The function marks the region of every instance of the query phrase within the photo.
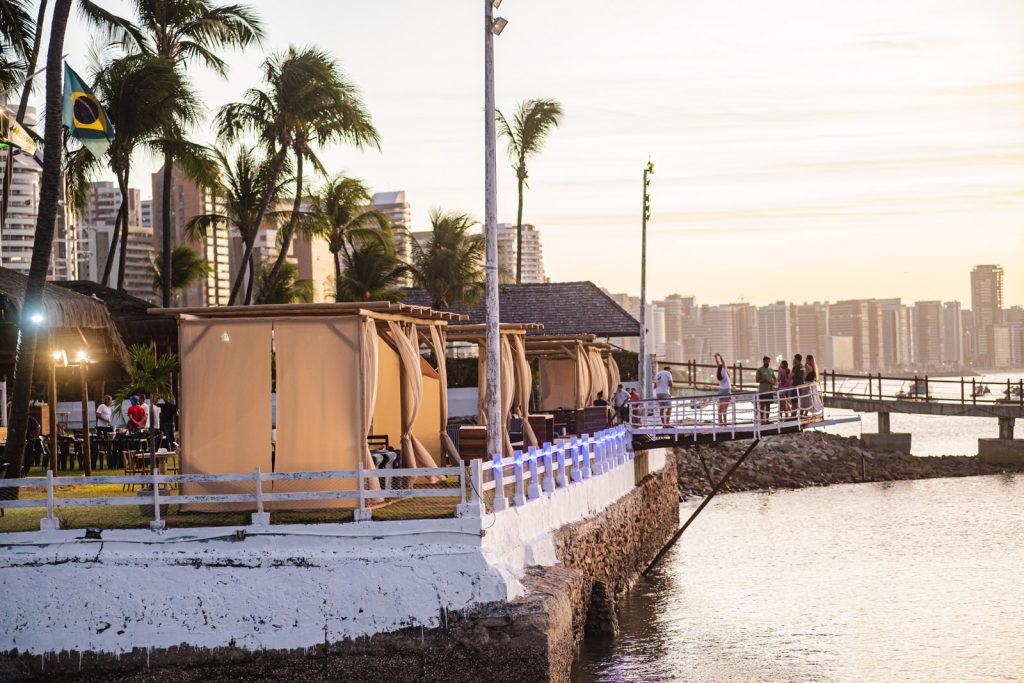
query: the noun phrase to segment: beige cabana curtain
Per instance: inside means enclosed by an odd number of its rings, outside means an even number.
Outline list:
[[[418,344],[418,333],[414,324],[388,321],[388,327],[400,357],[401,363],[401,435],[402,451],[407,466],[433,468],[437,467],[435,460],[413,433],[414,424],[419,411],[423,393],[423,382]]]
[[[437,363],[440,387],[440,439],[442,448],[450,463],[454,465],[461,465],[462,461],[458,451],[447,432],[448,410],[447,397],[448,393],[446,363],[446,334],[444,328],[436,325],[430,325],[430,332],[431,343]]]
[[[610,394],[614,393],[621,382],[621,377],[618,365],[613,355],[609,352],[605,359],[608,381],[608,389]],[[609,394],[609,400],[611,397]]]
[[[368,437],[371,432],[372,424],[376,406],[378,375],[378,346],[379,342],[375,319],[362,319],[359,350],[360,354],[360,368],[362,376],[362,406],[363,412],[360,423],[362,428],[361,439],[364,468],[370,469],[375,467],[369,451]],[[379,481],[376,479],[370,479],[370,488],[379,489]]]
[[[197,320],[180,322],[181,383],[179,401],[181,408],[181,468],[183,474],[222,474],[251,472],[259,465],[264,472],[270,472],[272,447],[271,374],[272,323],[268,320],[251,321]],[[183,495],[252,493],[252,482],[233,483],[189,483],[183,485]],[[216,505],[183,506],[183,510],[223,511],[255,508],[249,503],[225,503]]]
[[[353,316],[344,318],[300,318],[274,321],[277,379],[277,415],[276,472],[288,472],[357,469],[361,460],[367,469],[374,468],[366,447],[366,419],[363,401],[373,401],[376,382],[374,374],[368,381],[363,371],[364,358],[363,339],[365,324],[363,318]],[[284,481],[275,482],[274,492],[353,490],[358,486],[355,478]],[[267,505],[272,509],[322,508],[348,508],[356,505],[353,499],[306,501],[281,501]],[[377,479],[369,478],[367,487],[372,489]],[[373,348],[367,350],[372,359],[375,353]]]
[[[591,404],[591,375],[589,359],[587,352],[581,344],[577,343],[574,351],[575,373],[575,379],[576,387],[574,408],[579,410]]]
[[[526,357],[524,335],[516,334],[511,336],[515,365],[516,387],[516,394],[515,401],[517,411],[523,423],[522,427],[525,445],[538,447],[539,443],[529,421],[529,405],[532,388],[532,374],[529,362]]]
[[[588,367],[590,371],[591,385],[590,399],[588,405],[593,405],[599,393],[603,393],[604,398],[607,399],[609,394],[607,384],[607,372],[600,353],[598,349],[591,348],[587,350],[588,363]]]
[[[540,410],[547,411],[565,408],[575,407],[578,382],[575,358],[540,358],[538,363],[539,371],[540,397],[539,404]]]
[[[516,388],[516,382],[513,356],[508,334],[500,334],[501,343],[500,347],[501,355],[500,374],[501,392],[500,396],[502,415],[502,439],[506,457],[510,457],[513,453],[509,433],[511,414]]]

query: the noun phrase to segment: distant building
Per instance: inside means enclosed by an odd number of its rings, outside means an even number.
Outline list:
[[[908,369],[913,365],[915,358],[915,342],[913,316],[913,309],[902,304],[899,298],[877,300],[881,320],[882,336],[880,368],[886,370]]]
[[[210,274],[202,281],[179,295],[179,303],[184,306],[211,306],[226,305],[229,300],[234,263],[239,260],[238,254],[232,259],[232,241],[230,235],[235,229],[223,223],[209,229],[206,238],[196,243],[185,238],[185,228],[189,219],[197,215],[223,213],[223,208],[209,189],[200,186],[185,176],[178,167],[173,167],[172,174],[170,216],[170,229],[173,245],[185,244],[191,246],[201,258],[207,260],[211,267]],[[155,245],[162,244],[163,168],[152,174],[152,220]]]
[[[411,255],[411,239],[412,223],[411,204],[407,201],[405,190],[396,191],[380,192],[374,194],[371,201],[374,208],[387,216],[392,227],[395,243],[395,252],[399,259],[407,261]]]
[[[943,304],[939,301],[920,301],[914,303],[914,325],[916,344],[916,364],[924,368],[937,367],[942,363],[943,331]]]
[[[783,301],[757,308],[758,356],[770,356],[774,362],[778,356],[789,359],[795,351],[792,342],[792,326],[790,306]],[[801,352],[814,354],[814,347],[801,350]],[[749,358],[752,363],[757,364],[758,358]]]
[[[854,349],[854,340],[852,336],[838,335],[830,335],[827,339],[825,354],[825,367],[836,370],[842,371],[854,370],[856,361]]]
[[[965,360],[961,303],[956,301],[951,301],[943,303],[942,363],[962,367]]]
[[[156,302],[156,296],[153,284],[153,272],[151,255],[156,253],[153,234],[153,229],[136,225],[129,225],[128,241],[126,249],[124,286],[127,293],[150,302]],[[95,282],[100,282],[105,268],[114,229],[114,223],[82,224],[83,246],[80,273],[81,278]],[[119,256],[115,252],[109,282],[110,287],[115,287],[118,280],[119,268]]]
[[[972,310],[974,314],[974,334],[977,362],[981,365],[994,365],[995,349],[992,334],[992,328],[1002,322],[1003,302],[1003,279],[1004,275],[1002,267],[997,265],[977,265],[971,271]]]
[[[852,338],[852,369],[863,371],[874,370],[880,360],[877,356],[873,359],[871,341],[873,334],[871,307],[867,300],[846,300],[831,304],[829,308],[829,330],[831,336],[848,337]],[[874,307],[877,316],[878,330],[876,334],[879,342],[881,335],[881,318],[880,311],[876,301]]]
[[[139,202],[140,212],[140,217],[139,226],[153,228],[152,213],[153,204],[152,200],[143,200]]]
[[[1019,368],[1024,367],[1024,323],[1015,323],[999,323],[992,327],[992,336],[993,352],[991,366],[998,368]]]
[[[524,224],[522,244],[523,253],[522,266],[522,284],[531,284],[547,282],[544,270],[540,232],[532,224]],[[511,282],[515,281],[517,261],[517,229],[515,224],[500,223],[497,228],[499,272],[506,276]]]
[[[825,351],[828,332],[828,303],[817,303],[810,304],[790,305],[790,314],[791,330],[790,334],[792,351],[805,354],[817,355],[818,364],[823,363],[823,355]]]

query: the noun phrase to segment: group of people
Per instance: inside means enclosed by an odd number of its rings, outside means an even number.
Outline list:
[[[612,406],[614,409],[614,416],[618,423],[625,423],[628,419],[628,403],[631,401],[638,401],[642,397],[633,389],[625,389],[622,384],[618,384],[612,398]],[[609,407],[609,402],[605,399],[603,391],[599,391],[593,405],[600,407]]]
[[[801,396],[798,387],[818,381],[818,369],[813,355],[808,355],[805,360],[800,353],[794,355],[792,367],[785,358],[781,361],[777,370],[771,368],[771,359],[766,355],[762,360],[762,366],[757,369],[756,378],[758,386],[761,421],[769,421],[773,398],[772,391],[779,391],[779,417],[806,416],[812,409],[810,394]]]
[[[130,405],[127,410],[127,428],[130,433],[145,433],[148,429],[166,438],[166,442],[169,448],[175,443],[175,431],[178,411],[172,397],[164,397],[158,392],[154,393],[148,405],[146,395],[140,392],[129,397]],[[97,430],[114,430],[113,397],[107,394],[95,410]]]

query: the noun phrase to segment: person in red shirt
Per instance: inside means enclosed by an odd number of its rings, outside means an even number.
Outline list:
[[[128,427],[129,431],[136,432],[145,429],[146,423],[146,411],[139,403],[139,399],[135,396],[130,397],[131,405],[127,410],[128,420]]]

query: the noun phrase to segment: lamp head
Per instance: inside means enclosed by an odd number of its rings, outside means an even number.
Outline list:
[[[37,313],[32,313],[29,317],[30,322],[36,325],[41,325],[45,321],[45,317],[42,313],[36,312]]]
[[[502,17],[498,17],[493,20],[491,28],[491,32],[496,36],[500,35],[507,25],[509,21]]]

